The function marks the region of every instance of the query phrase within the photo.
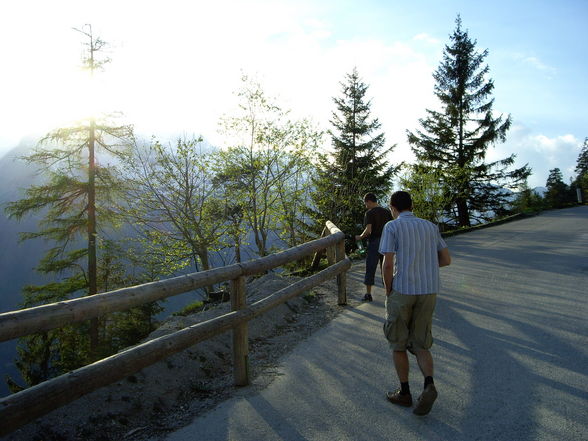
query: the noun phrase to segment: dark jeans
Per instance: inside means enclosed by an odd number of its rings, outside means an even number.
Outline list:
[[[375,274],[378,264],[382,265],[383,257],[379,252],[380,237],[375,238],[369,238],[366,255],[366,266],[364,282],[365,285],[375,285]]]

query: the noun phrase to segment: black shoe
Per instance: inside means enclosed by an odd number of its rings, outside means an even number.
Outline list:
[[[363,301],[369,301],[369,302],[373,301],[373,298],[371,294],[370,293],[366,293],[363,298]]]
[[[418,399],[417,405],[413,411],[414,414],[419,415],[425,415],[429,413],[434,403],[437,398],[438,394],[434,384],[429,384],[424,390]]]

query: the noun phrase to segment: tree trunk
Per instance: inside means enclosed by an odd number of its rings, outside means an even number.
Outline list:
[[[238,239],[235,244],[235,258],[237,263],[241,263],[242,262],[241,253],[241,247],[240,240]]]
[[[202,271],[206,271],[210,269],[210,265],[208,251],[206,248],[200,248],[197,253],[200,259]],[[204,288],[208,297],[210,296],[210,293],[215,291],[215,289],[214,285],[209,285]]]
[[[96,247],[96,234],[95,189],[95,119],[91,118],[90,122],[88,147],[89,151],[88,186],[88,295],[91,296],[97,293],[97,270]],[[98,330],[99,322],[99,318],[95,318],[90,321],[90,359],[94,360],[97,355],[97,350],[99,343],[99,335]]]
[[[458,198],[456,202],[458,211],[458,225],[461,227],[470,227],[470,221],[469,212],[466,199],[464,198]]]

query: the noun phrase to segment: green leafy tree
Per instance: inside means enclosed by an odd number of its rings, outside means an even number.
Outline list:
[[[514,154],[504,159],[486,163],[486,155],[490,146],[505,141],[507,132],[511,125],[511,117],[494,116],[492,110],[494,101],[491,97],[495,83],[487,77],[490,68],[484,63],[488,50],[477,52],[476,43],[461,26],[461,20],[458,15],[455,30],[450,37],[451,43],[445,47],[442,61],[433,76],[435,80],[435,94],[440,102],[441,110],[427,110],[427,117],[419,121],[423,129],[408,133],[408,140],[419,162],[431,164],[441,172],[452,198],[447,214],[458,226],[469,226],[472,222],[489,220],[507,205],[511,193],[504,188],[515,188],[530,175],[528,165],[509,171],[515,160]]]
[[[9,217],[20,219],[31,213],[38,212],[44,214],[37,232],[21,233],[21,240],[42,238],[54,244],[39,263],[37,270],[42,273],[54,275],[55,280],[46,285],[25,287],[23,307],[59,301],[82,295],[97,294],[99,286],[97,242],[101,231],[113,228],[117,223],[112,201],[117,198],[117,189],[121,187],[115,161],[125,156],[128,143],[132,136],[131,126],[117,124],[115,115],[92,115],[71,126],[57,129],[46,135],[32,153],[22,159],[38,166],[44,177],[44,183],[27,188],[23,199],[7,204],[6,211]],[[21,346],[19,367],[32,363],[37,354],[43,359],[37,364],[44,367],[29,376],[24,374],[25,379],[35,382],[54,371],[70,370],[98,357],[99,353],[99,319],[94,319],[88,324],[77,325],[20,340]],[[87,39],[87,51],[84,66],[91,76],[109,60],[96,57],[106,43],[94,37],[89,26],[80,31]],[[102,152],[100,164],[95,158],[98,151]],[[87,247],[80,247],[84,237],[87,243]],[[30,357],[24,355],[28,351]]]
[[[230,143],[230,147],[221,151],[217,179],[223,185],[227,202],[227,212],[231,215],[233,241],[241,247],[243,236],[239,236],[247,230],[251,232],[259,255],[264,256],[269,253],[269,242],[273,234],[281,237],[290,245],[296,244],[302,232],[301,215],[310,182],[308,178],[311,168],[311,158],[320,140],[321,135],[308,120],[291,120],[288,113],[267,96],[258,82],[244,75],[242,88],[238,92],[239,112],[223,119],[223,131]]]
[[[159,302],[150,302],[127,310],[113,313],[103,318],[102,334],[100,339],[101,343],[101,354],[105,355],[115,353],[127,347],[135,344],[148,336],[155,328],[154,316],[163,310]],[[98,291],[105,292],[155,280],[146,276],[143,271],[138,274],[128,270],[134,263],[130,258],[130,250],[120,242],[106,239],[99,242],[100,251],[98,262]],[[164,270],[159,272],[158,276],[168,273]]]
[[[442,223],[444,210],[451,201],[451,196],[447,191],[448,188],[440,171],[434,167],[414,164],[406,167],[406,170],[400,178],[400,185],[410,193],[413,201],[415,215],[428,220],[438,225]]]
[[[371,102],[366,96],[368,85],[362,81],[355,68],[341,84],[341,96],[333,98],[335,109],[332,113],[330,135],[333,149],[332,153],[320,155],[317,166],[318,170],[313,179],[312,206],[310,213],[314,222],[313,229],[317,232],[321,231],[326,220],[330,220],[349,236],[361,233],[364,214],[363,195],[368,192],[372,192],[379,198],[385,198],[391,187],[391,180],[397,169],[389,165],[387,156],[395,146],[385,147],[385,133],[380,132],[381,126],[379,120],[371,116]]]
[[[169,262],[179,270],[189,265],[196,271],[211,269],[210,253],[217,251],[222,247],[222,240],[226,230],[224,214],[224,204],[214,180],[214,171],[219,154],[206,149],[201,138],[181,138],[173,145],[165,146],[156,141],[146,146],[136,146],[133,156],[127,161],[125,169],[128,180],[125,197],[127,204],[122,210],[136,228],[143,244],[161,257],[162,261]]]
[[[309,195],[312,187],[312,182],[310,178],[316,171],[312,160],[322,139],[322,132],[318,131],[307,119],[298,121],[288,121],[274,131],[277,135],[273,140],[274,148],[282,150],[283,154],[277,158],[273,167],[273,173],[277,178],[275,188],[277,199],[276,215],[278,227],[278,234],[288,247],[293,247],[309,240],[307,225],[307,221],[304,216],[305,211],[311,202]]]
[[[544,209],[545,203],[544,198],[529,187],[526,180],[520,184],[518,193],[513,203],[513,207],[515,212],[522,213],[535,213],[540,211]]]

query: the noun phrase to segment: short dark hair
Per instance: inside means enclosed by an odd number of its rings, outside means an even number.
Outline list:
[[[405,191],[397,191],[392,194],[390,201],[390,205],[394,207],[399,211],[409,210],[412,209],[412,199],[409,193]]]
[[[368,192],[370,193],[366,193],[364,197],[364,202],[371,201],[377,203],[377,199],[374,193]]]

